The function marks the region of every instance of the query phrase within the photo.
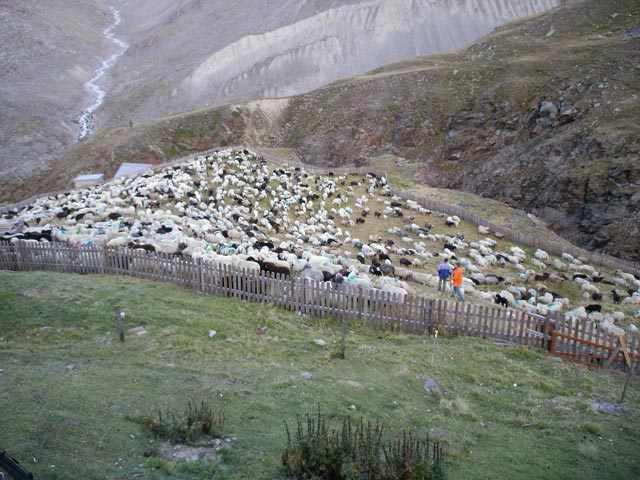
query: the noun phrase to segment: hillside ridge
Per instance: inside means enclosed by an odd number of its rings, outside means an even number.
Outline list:
[[[203,109],[124,127],[107,128],[77,147],[54,166],[47,180],[9,186],[8,193],[16,199],[34,192],[64,187],[75,174],[96,171],[112,174],[123,160],[158,163],[218,146],[245,144],[254,147],[287,148],[308,164],[328,166],[375,163],[377,158],[389,156],[385,168],[397,173],[411,190],[437,186],[490,197],[543,218],[555,231],[580,246],[638,262],[640,258],[640,167],[638,85],[638,36],[632,32],[640,23],[640,6],[628,0],[603,3],[592,0],[574,0],[536,17],[510,22],[466,49],[407,60],[288,99],[260,100]]]

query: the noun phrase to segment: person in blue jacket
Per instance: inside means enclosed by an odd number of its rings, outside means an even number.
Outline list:
[[[438,266],[437,271],[439,278],[438,291],[446,291],[446,286],[448,281],[451,276],[452,272],[452,268],[448,261],[448,258],[445,258]]]

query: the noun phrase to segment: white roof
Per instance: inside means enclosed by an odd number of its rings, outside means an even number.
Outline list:
[[[122,163],[118,170],[114,176],[114,179],[135,174],[149,169],[153,167],[153,164],[133,163]]]
[[[105,174],[99,173],[101,174],[87,174],[79,175],[73,179],[74,182],[83,181],[98,181],[103,179],[104,175]]]

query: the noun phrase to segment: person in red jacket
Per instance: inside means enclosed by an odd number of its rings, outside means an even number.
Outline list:
[[[461,267],[458,261],[455,265],[452,276],[452,285],[453,289],[452,294],[453,296],[457,296],[461,301],[465,301],[464,297],[464,293],[462,289],[463,281],[463,275],[464,271]]]

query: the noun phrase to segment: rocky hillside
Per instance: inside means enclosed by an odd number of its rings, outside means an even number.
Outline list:
[[[305,162],[331,166],[365,162],[386,153],[411,164],[411,169],[400,167],[398,174],[411,171],[410,183],[459,189],[498,199],[543,218],[558,232],[585,247],[636,260],[640,259],[640,233],[639,90],[640,4],[631,0],[570,0],[542,15],[508,24],[466,49],[408,60],[289,99],[256,101],[197,111],[124,127],[105,129],[60,160],[45,180],[8,188],[14,196],[23,196],[36,190],[64,188],[75,174],[93,171],[112,173],[122,161],[161,162],[215,146],[243,143],[251,145],[294,149]],[[392,162],[384,167],[396,169]]]
[[[111,21],[111,12],[98,0],[47,0],[42,2],[0,1],[0,93],[1,103],[0,128],[0,182],[6,187],[11,178],[17,184],[43,174],[53,161],[61,156],[75,143],[77,126],[74,122],[79,116],[86,93],[83,86],[90,76],[96,59],[108,55],[110,48],[102,32]],[[3,197],[10,193],[10,188],[3,188]]]
[[[551,227],[582,246],[637,260],[640,256],[640,112],[638,70],[640,55],[640,3],[629,1],[600,2],[588,0],[572,2],[534,19],[509,24],[467,49],[458,52],[404,62],[293,100],[285,111],[276,142],[297,147],[306,161],[317,164],[336,165],[389,152],[419,164],[415,182],[473,192],[501,200],[544,218]]]
[[[5,186],[0,193],[0,200],[22,198],[26,192],[36,190],[42,176],[53,160],[62,157],[90,132],[121,125],[140,124],[178,113],[244,100],[296,94],[403,59],[442,50],[462,47],[512,19],[537,13],[557,5],[563,0],[341,0],[268,2],[213,0],[86,0],[46,0],[18,2],[0,0],[0,97],[3,101],[0,119],[0,182]]]
[[[150,120],[173,113],[238,101],[289,96],[313,90],[336,80],[349,77],[402,59],[465,46],[510,20],[541,12],[560,4],[562,0],[333,0],[311,2],[304,0],[258,4],[251,0],[210,0],[206,2],[194,0],[139,0],[121,6],[123,21],[117,32],[132,45],[114,67],[112,74],[112,89],[100,114],[102,126]]]

